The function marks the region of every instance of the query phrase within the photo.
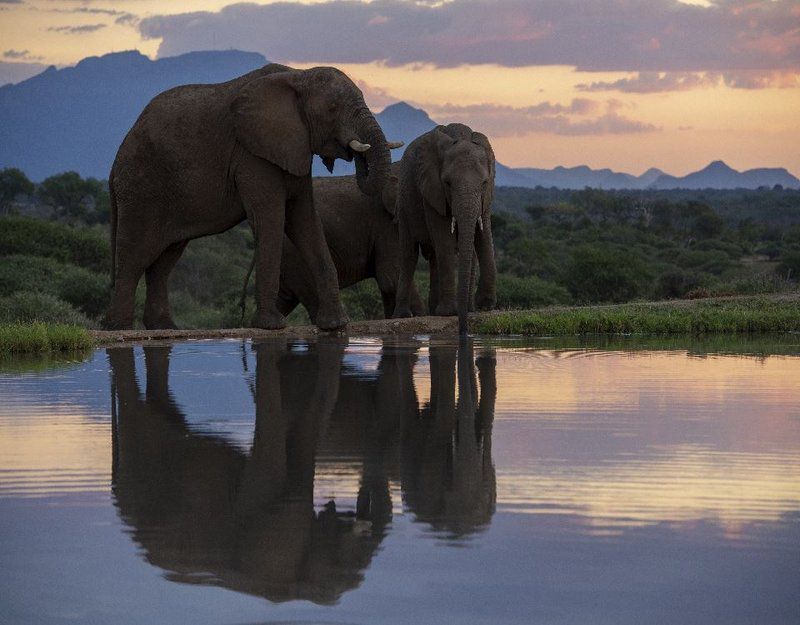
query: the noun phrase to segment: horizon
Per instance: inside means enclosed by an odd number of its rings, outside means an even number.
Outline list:
[[[152,0],[126,0],[110,3],[65,0],[56,7],[47,0],[0,2],[0,30],[4,43],[0,52],[0,83],[18,82],[51,66],[68,67],[87,57],[133,49],[153,60],[190,52],[235,49],[260,53],[270,61],[301,67],[333,64],[347,73],[363,90],[369,106],[377,112],[400,100],[423,110],[439,123],[463,122],[489,135],[499,161],[513,168],[587,167],[640,175],[653,166],[679,178],[720,160],[739,172],[757,168],[781,168],[800,173],[800,6],[789,0],[683,2],[660,0],[623,5],[610,0],[575,3],[476,0],[421,4],[399,0],[256,3],[236,4],[220,0],[162,5]],[[342,37],[337,30],[356,29],[361,38]]]

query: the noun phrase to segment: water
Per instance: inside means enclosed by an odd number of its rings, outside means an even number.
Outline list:
[[[5,361],[0,385],[0,622],[5,623],[582,623],[586,624],[800,623],[800,336],[768,343],[640,343],[630,340],[598,346],[518,341],[458,343],[421,339],[243,342],[209,341],[98,350],[87,361],[53,366]]]

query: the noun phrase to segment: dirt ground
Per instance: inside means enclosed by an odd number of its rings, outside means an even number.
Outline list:
[[[252,338],[278,337],[307,338],[325,334],[338,334],[350,336],[410,334],[457,334],[458,326],[456,317],[441,317],[428,316],[403,319],[386,319],[351,322],[345,331],[336,333],[324,333],[314,326],[292,326],[279,330],[264,330],[255,328],[175,330],[150,330],[90,331],[93,338],[101,344],[105,345],[128,342],[142,342],[152,340],[191,339]]]

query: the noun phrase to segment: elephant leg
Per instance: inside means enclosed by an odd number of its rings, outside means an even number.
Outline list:
[[[400,265],[395,307],[392,317],[397,318],[404,318],[413,316],[410,303],[410,295],[413,278],[418,259],[418,244],[413,239],[407,225],[401,217],[399,228]]]
[[[496,269],[490,215],[484,221],[484,230],[476,232],[475,244],[479,268],[479,274],[477,291],[475,299],[476,307],[480,310],[489,310],[494,308],[496,304]]]
[[[134,321],[135,294],[140,279],[145,270],[156,258],[157,254],[149,255],[131,245],[120,245],[120,237],[118,237],[117,244],[113,293],[110,306],[103,324],[104,328],[109,330],[126,329],[132,329]]]
[[[315,317],[315,323],[321,330],[333,330],[347,325],[348,319],[340,300],[338,275],[325,239],[323,228],[319,216],[314,207],[311,180],[308,176],[307,184],[303,184],[297,196],[291,199],[287,207],[286,234],[297,249],[306,267],[310,269],[313,278],[318,308]]]
[[[266,329],[278,329],[286,326],[285,319],[276,306],[279,287],[286,207],[286,191],[282,173],[274,171],[271,166],[266,165],[259,169],[244,168],[236,174],[236,181],[248,220],[253,230],[256,246],[256,313],[253,326]]]
[[[454,246],[454,235],[450,233],[450,221],[443,219],[438,219],[432,235],[436,259],[437,287],[437,304],[431,313],[438,316],[452,316],[457,314],[455,285],[456,265],[456,258]]]
[[[431,251],[426,255],[429,265],[429,285],[428,308],[429,314],[434,314],[439,300],[438,290],[439,292],[437,261],[435,252]]]
[[[188,239],[174,243],[167,247],[153,264],[148,267],[145,273],[147,287],[143,320],[146,329],[158,329],[175,328],[170,309],[168,289],[168,280],[170,273],[188,244]]]
[[[381,288],[380,290],[384,312],[384,318],[390,319],[395,309],[396,303],[396,294],[395,290],[385,290]],[[380,288],[380,282],[378,287]]]

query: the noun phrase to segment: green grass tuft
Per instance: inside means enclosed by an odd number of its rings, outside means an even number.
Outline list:
[[[47,354],[59,352],[79,352],[87,350],[94,346],[94,341],[86,329],[78,326],[35,322],[33,323],[22,323],[0,324],[0,354],[9,354],[30,353]]]
[[[725,299],[624,304],[613,306],[595,306],[498,312],[480,316],[473,324],[473,331],[480,334],[555,336],[594,334],[649,334],[653,335],[682,334],[692,335],[800,331],[800,300],[794,298],[742,297],[733,299]]]

